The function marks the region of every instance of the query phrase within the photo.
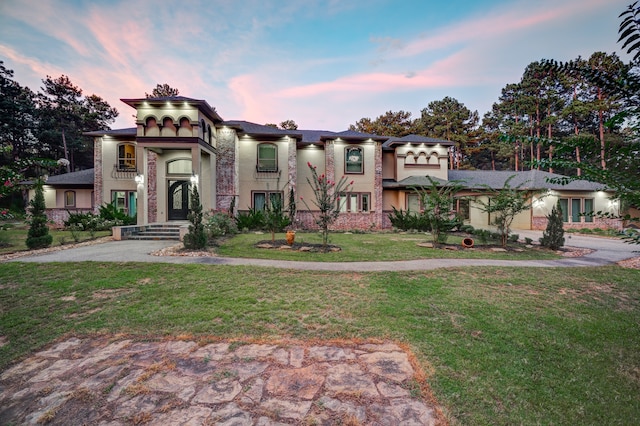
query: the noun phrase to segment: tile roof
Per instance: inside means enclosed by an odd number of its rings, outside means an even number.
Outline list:
[[[430,187],[431,183],[428,176],[410,176],[398,182],[391,179],[383,179],[383,188],[399,188],[422,187]],[[446,180],[431,176],[432,180],[438,183],[439,186],[443,186],[448,184],[449,182]]]
[[[415,143],[438,144],[446,146],[451,146],[455,145],[455,142],[450,141],[442,139],[433,138],[420,135],[411,134],[403,137],[391,137],[383,144],[383,148],[391,148],[395,145],[411,143],[413,144]]]
[[[119,99],[124,103],[134,108],[144,103],[154,104],[158,104],[166,102],[184,102],[198,106],[200,110],[208,116],[213,122],[222,122],[223,120],[217,112],[215,108],[208,104],[206,100],[197,99],[181,96],[169,96],[167,97],[145,98],[125,98]]]
[[[553,179],[562,179],[567,177],[565,176],[540,170],[520,171],[502,171],[460,170],[448,170],[448,176],[449,180],[459,180],[464,182],[466,187],[471,188],[484,188],[488,186],[493,189],[503,188],[506,181],[512,176],[514,176],[508,184],[512,187],[520,186],[521,189],[534,190],[548,189],[553,190],[571,190],[592,191],[607,190],[605,185],[584,180],[575,180],[569,182],[565,185],[549,182]]]
[[[111,130],[99,130],[88,132],[84,132],[83,135],[90,136],[103,136],[107,135],[114,136],[130,136],[135,137],[137,133],[137,129],[134,127],[132,128],[119,129]]]
[[[220,123],[223,125],[240,129],[242,132],[253,135],[276,136],[284,136],[301,137],[300,131],[294,130],[286,130],[241,120],[230,120]]]
[[[82,186],[80,185],[89,186],[94,186],[94,168],[84,170],[57,175],[49,176],[45,184],[48,185],[55,186],[59,185],[61,186],[65,185]]]

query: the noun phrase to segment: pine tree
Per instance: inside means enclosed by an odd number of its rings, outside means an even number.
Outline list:
[[[30,217],[28,221],[30,226],[27,237],[26,244],[29,249],[33,249],[44,248],[50,246],[52,242],[52,237],[47,226],[47,217],[45,213],[45,202],[43,188],[43,181],[37,180],[35,187],[35,196],[29,203],[29,209]]]
[[[557,250],[564,245],[565,240],[564,235],[562,210],[559,204],[553,207],[550,213],[547,217],[547,225],[546,229],[543,233],[543,236],[540,240],[540,244],[553,250]]]
[[[188,215],[188,219],[191,223],[189,226],[189,232],[184,237],[183,242],[186,249],[202,249],[206,247],[207,243],[207,236],[204,229],[202,207],[200,202],[199,193],[196,185],[194,183],[192,191],[192,196],[190,202],[190,210]]]

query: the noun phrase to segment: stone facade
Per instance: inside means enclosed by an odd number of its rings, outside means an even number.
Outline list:
[[[227,128],[223,128],[218,131],[216,163],[216,195],[217,193],[216,208],[220,210],[228,211],[232,204],[236,204],[236,209],[238,208],[237,204],[238,190],[237,154],[236,133],[231,129]]]
[[[147,194],[148,222],[153,223],[157,221],[158,202],[157,199],[157,154],[150,150],[147,154],[147,166],[148,182],[147,187],[148,189]]]
[[[623,221],[616,219],[600,218],[594,217],[593,222],[564,223],[563,226],[564,230],[571,229],[596,229],[594,228],[621,230],[623,229]],[[532,219],[532,225],[531,229],[536,230],[546,230],[547,223],[548,221],[546,216],[541,217],[535,215]]]
[[[94,142],[94,207],[94,213],[97,213],[98,208],[103,204],[103,172],[104,174],[103,165],[103,147],[102,138],[96,138]]]
[[[64,226],[64,222],[69,218],[70,213],[95,213],[92,208],[86,209],[73,209],[73,210],[57,208],[48,208],[45,213],[48,219],[53,225],[56,228],[61,228]]]

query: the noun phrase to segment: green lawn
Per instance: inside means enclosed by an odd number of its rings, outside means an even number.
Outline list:
[[[27,247],[25,243],[29,226],[23,223],[13,222],[8,223],[0,222],[0,255],[8,253],[27,250]],[[111,231],[97,231],[93,232],[85,231],[49,230],[53,238],[51,246],[53,247],[61,245],[71,244],[105,236],[111,235]],[[1,229],[4,225],[8,229]]]
[[[510,244],[522,250],[522,252],[493,253],[480,249],[484,246],[476,240],[475,249],[467,249],[457,251],[419,247],[418,243],[432,242],[430,235],[422,233],[369,233],[361,234],[339,233],[331,233],[329,244],[338,246],[343,250],[333,253],[314,253],[272,249],[255,248],[255,244],[260,241],[271,241],[271,234],[267,233],[263,234],[248,233],[236,235],[224,241],[215,251],[221,256],[251,258],[286,260],[302,260],[322,262],[376,261],[410,260],[428,258],[483,258],[521,260],[544,259],[555,259],[560,257],[553,252],[537,246],[530,249],[521,244]],[[297,232],[295,243],[322,244],[322,239],[320,233]],[[450,235],[448,242],[459,247],[462,240],[462,236]],[[281,241],[285,239],[285,233],[275,234],[275,239]]]
[[[640,424],[640,287],[640,271],[613,266],[597,268],[457,268],[419,272],[352,273],[300,271],[250,267],[158,264],[106,264],[89,262],[69,264],[0,263],[0,334],[9,342],[0,348],[0,368],[67,333],[132,333],[138,335],[182,335],[234,337],[318,339],[388,338],[406,343],[412,348],[428,376],[428,383],[452,420],[461,424]]]

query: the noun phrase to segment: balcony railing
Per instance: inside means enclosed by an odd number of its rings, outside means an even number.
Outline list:
[[[279,179],[281,175],[281,170],[277,168],[270,170],[262,168],[260,168],[257,164],[254,171],[254,178],[257,179]]]
[[[112,172],[111,171],[111,176],[113,179],[132,180],[134,179],[138,171],[134,168],[122,167],[118,167],[118,164],[114,164]]]

